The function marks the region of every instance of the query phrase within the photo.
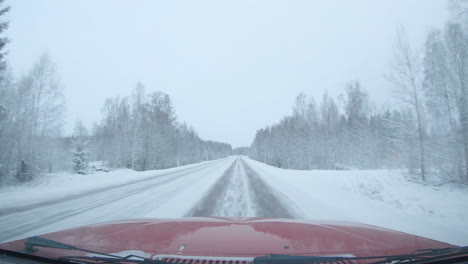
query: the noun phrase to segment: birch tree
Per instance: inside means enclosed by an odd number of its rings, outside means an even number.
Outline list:
[[[231,154],[231,146],[227,144],[213,141],[204,141],[196,134],[195,130],[187,126],[178,124],[174,108],[170,96],[160,91],[146,94],[142,84],[138,83],[130,98],[110,98],[105,101],[103,112],[104,118],[96,127],[92,136],[95,147],[93,156],[101,160],[108,161],[111,166],[132,168],[139,171],[151,169],[159,169],[224,157]]]
[[[0,72],[1,74],[5,70],[7,65],[5,60],[7,52],[4,50],[6,45],[9,41],[10,40],[6,37],[0,37]],[[10,6],[3,7],[4,1],[5,0],[0,0],[0,34],[2,34],[9,26],[9,22],[2,19],[10,10]],[[3,77],[0,73],[0,79],[2,77]]]
[[[63,124],[63,116],[65,105],[62,89],[56,73],[55,67],[50,58],[47,54],[43,54],[34,65],[27,75],[23,76],[19,81],[17,91],[17,101],[15,102],[17,119],[16,123],[18,134],[16,140],[17,155],[20,168],[17,175],[20,179],[24,179],[21,174],[25,167],[29,168],[28,174],[32,175],[44,171],[53,171],[53,162],[50,154],[56,149],[52,139],[61,135],[61,128]]]
[[[448,54],[451,75],[452,77],[452,90],[454,94],[456,105],[458,112],[458,117],[460,125],[460,132],[462,140],[465,164],[464,165],[465,169],[464,170],[465,180],[468,181],[468,104],[468,37],[460,24],[448,24],[446,32],[446,39]]]
[[[417,134],[419,155],[419,172],[423,180],[426,180],[426,168],[425,131],[423,111],[422,90],[422,66],[421,61],[417,53],[412,49],[405,33],[401,28],[398,32],[396,50],[391,72],[388,78],[395,88],[395,93],[400,102],[408,106],[415,113],[416,119],[416,126],[417,128],[415,132]]]

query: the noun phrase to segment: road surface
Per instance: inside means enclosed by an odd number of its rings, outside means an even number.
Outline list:
[[[271,189],[260,177],[243,159],[239,157],[232,164],[204,197],[186,216],[192,216],[196,217],[213,216],[250,217],[250,216],[263,217],[286,218],[295,218],[296,214],[292,209],[279,198],[277,192]]]
[[[231,157],[213,162],[204,163],[164,174],[137,180],[118,185],[94,189],[56,199],[37,201],[24,205],[11,205],[0,208],[0,242],[8,241],[84,225],[115,220],[155,217],[210,216],[243,217],[271,217],[294,218],[298,215],[291,206],[285,203],[278,192],[270,187],[241,157]]]

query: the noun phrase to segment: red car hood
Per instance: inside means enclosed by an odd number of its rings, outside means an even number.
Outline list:
[[[78,247],[103,253],[132,254],[153,258],[163,258],[165,254],[178,258],[182,256],[189,258],[208,256],[217,257],[248,257],[272,254],[323,255],[353,255],[358,257],[410,253],[417,249],[450,247],[452,245],[404,233],[373,226],[349,222],[312,221],[302,220],[280,219],[242,218],[183,218],[181,219],[143,219],[113,222],[92,225],[41,235],[43,237]],[[85,254],[80,252],[45,248],[40,248],[35,254],[47,257],[55,257]],[[19,250],[24,247],[24,240],[19,240],[0,245],[0,249]]]

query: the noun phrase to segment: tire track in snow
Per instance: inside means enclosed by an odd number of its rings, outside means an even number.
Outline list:
[[[223,200],[219,200],[215,209],[213,215],[219,215],[235,217],[243,217],[255,215],[254,203],[251,196],[251,192],[247,177],[239,158],[236,161],[235,168],[231,176],[224,194]]]
[[[241,163],[246,173],[248,178],[249,184],[253,190],[253,198],[256,205],[257,213],[256,211],[257,217],[280,218],[297,218],[298,214],[292,209],[294,207],[290,204],[287,204],[284,200],[280,199],[278,194],[262,179],[260,177],[241,157]]]
[[[224,196],[226,191],[228,184],[230,178],[233,173],[234,169],[238,162],[237,158],[236,161],[231,165],[228,168],[223,174],[219,180],[217,180],[213,187],[210,190],[207,195],[204,196],[191,211],[184,216],[188,217],[193,216],[195,217],[200,216],[213,216],[215,208],[216,208],[218,201],[217,199]]]
[[[294,218],[297,214],[282,200],[278,196],[243,160],[240,156],[224,173],[223,175],[215,184],[205,196],[186,216],[205,217],[215,216],[222,217],[259,217]]]

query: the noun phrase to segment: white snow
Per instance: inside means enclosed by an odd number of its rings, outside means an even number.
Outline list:
[[[233,163],[233,158],[230,158],[181,167],[169,170],[140,172],[119,170],[105,174],[100,174],[86,175],[90,177],[94,175],[94,179],[90,178],[86,181],[78,175],[69,176],[63,175],[66,180],[62,180],[59,176],[53,176],[37,186],[7,188],[7,192],[0,192],[0,212],[5,208],[15,205],[17,201],[23,204],[31,204],[55,197],[66,196],[68,191],[77,192],[118,183],[131,182],[136,179],[149,178],[145,181],[135,183],[61,202],[42,206],[34,206],[29,210],[0,216],[0,241],[8,241],[85,225],[109,221],[138,218],[181,217],[185,214],[208,192],[210,188],[223,173]],[[158,174],[162,177],[151,177]],[[61,191],[62,187],[68,189]]]
[[[205,162],[167,169],[159,170],[153,170],[140,172],[129,169],[120,169],[109,172],[96,172],[84,175],[78,174],[74,174],[67,172],[42,174],[33,181],[22,185],[4,187],[0,189],[0,210],[6,207],[31,204],[42,201],[63,198],[74,194],[78,194],[95,189],[114,186],[166,174],[199,166],[203,164],[209,164],[218,161],[209,161]]]
[[[236,160],[236,156],[224,159],[165,170],[138,172],[127,170],[118,170],[87,175],[59,174],[49,174],[25,186],[19,186],[0,189],[0,242],[12,240],[94,223],[135,218],[172,218],[183,217],[207,194],[215,183]],[[418,182],[406,176],[402,171],[380,170],[345,171],[305,171],[280,169],[243,157],[244,161],[272,188],[272,192],[286,204],[290,205],[300,218],[310,219],[354,221],[388,228],[458,245],[468,245],[468,188],[449,184],[437,186]],[[228,188],[220,199],[224,206],[215,210],[218,216],[254,216],[257,208],[251,196],[254,190],[249,185],[243,165],[237,160]],[[31,206],[27,210],[1,215],[2,210],[16,206]],[[113,188],[68,200],[62,198],[113,186]],[[39,202],[56,201],[61,198],[63,201],[37,206],[33,205]]]
[[[88,170],[91,172],[100,172],[98,171],[107,172],[111,170],[109,168],[107,162],[103,161],[93,161],[88,163]]]
[[[468,245],[468,190],[466,186],[443,185],[438,187],[413,181],[401,171],[382,170],[343,171],[319,170],[307,171],[279,169],[250,159],[244,158],[258,174],[295,207],[301,211],[303,218],[316,219],[354,221],[383,227],[422,236],[457,245]]]

